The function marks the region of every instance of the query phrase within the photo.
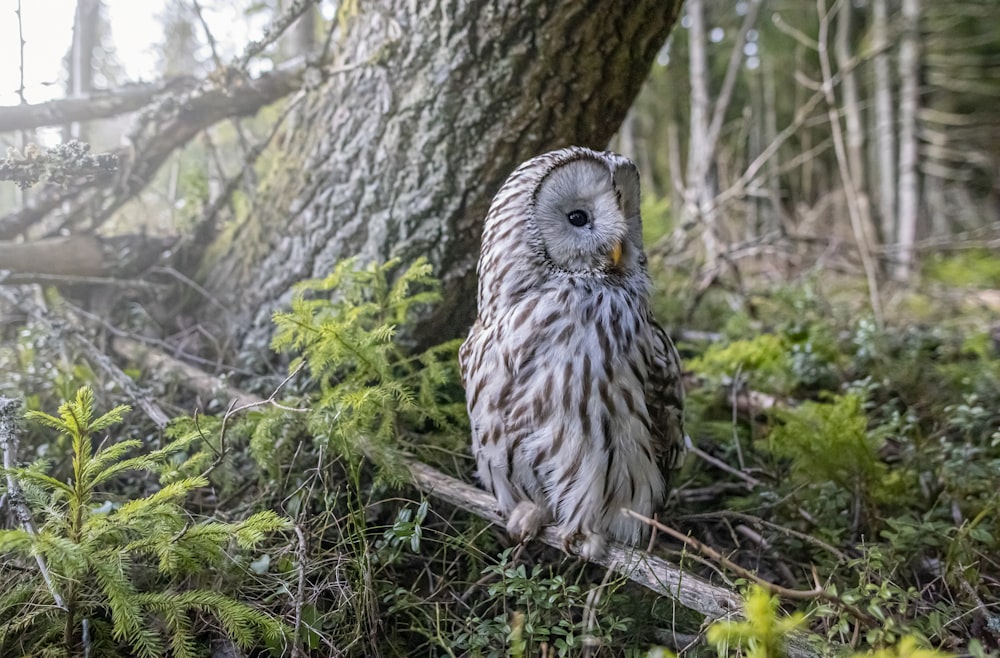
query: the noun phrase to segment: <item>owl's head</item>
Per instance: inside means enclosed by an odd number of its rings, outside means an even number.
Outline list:
[[[639,183],[637,169],[630,160],[615,154],[575,148],[554,152],[558,157],[538,183],[531,197],[528,227],[534,234],[531,241],[550,267],[577,274],[629,273],[644,266],[639,199]]]
[[[570,147],[541,155],[526,161],[511,174],[494,198],[485,221],[479,265],[479,318],[489,321],[496,309],[505,307],[538,285],[551,280],[552,274],[567,274],[574,278],[596,278],[618,285],[629,284],[633,290],[641,291],[648,288],[639,206],[639,181],[636,167],[628,159],[610,152],[600,152],[580,147]]]

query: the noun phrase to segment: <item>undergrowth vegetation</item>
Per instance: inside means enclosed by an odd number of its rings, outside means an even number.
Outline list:
[[[987,319],[910,324],[902,316],[883,325],[822,293],[816,281],[752,297],[744,312],[727,310],[719,327],[697,321],[718,335],[679,342],[690,375],[686,421],[699,454],[687,455],[665,520],[766,582],[757,586],[706,556],[660,536],[653,551],[746,596],[746,620],[713,623],[627,580],[535,543],[513,548],[499,529],[409,487],[405,460],[414,457],[467,481],[472,478],[463,395],[457,379],[456,340],[420,351],[406,331],[415,313],[438,300],[435,281],[424,262],[363,267],[347,260],[325,279],[301,283],[288,310],[277,314],[274,346],[290,373],[268,401],[237,412],[180,417],[160,436],[122,406],[98,417],[97,407],[113,404],[116,393],[85,366],[75,366],[71,382],[93,386],[75,391],[55,417],[31,411],[22,429],[21,464],[5,468],[6,526],[0,533],[1,574],[9,585],[0,595],[0,655],[116,655],[206,655],[221,642],[251,650],[239,655],[472,656],[667,655],[660,645],[698,655],[777,657],[793,643],[819,654],[896,656],[991,655],[1000,641],[1000,362]],[[29,409],[52,408],[68,386],[41,382],[39,336],[29,324],[0,356],[0,364],[28,373],[4,386],[24,389]],[[10,510],[21,499],[38,529],[33,535]]]

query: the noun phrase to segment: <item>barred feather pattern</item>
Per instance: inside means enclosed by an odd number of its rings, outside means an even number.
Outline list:
[[[543,525],[555,524],[566,548],[590,559],[603,553],[607,537],[634,545],[645,536],[645,525],[620,513],[623,506],[649,516],[664,504],[669,474],[684,447],[681,367],[674,345],[652,318],[649,307],[650,281],[642,246],[638,172],[632,163],[622,156],[573,146],[529,160],[512,173],[495,197],[485,221],[479,265],[479,315],[459,353],[472,428],[472,447],[481,484],[495,495],[511,536],[522,539],[535,535]]]

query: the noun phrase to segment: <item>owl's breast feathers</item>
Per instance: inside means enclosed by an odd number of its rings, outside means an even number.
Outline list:
[[[604,510],[596,525],[621,540],[634,541],[642,529],[617,513],[622,506],[651,514],[666,497],[666,470],[673,466],[683,445],[682,408],[678,358],[668,338],[651,320],[642,294],[590,280],[564,281],[530,291],[489,324],[477,323],[462,350],[462,365],[481,479],[501,497],[492,483],[500,477],[510,483],[513,499],[548,500],[554,516],[563,523],[596,509]]]

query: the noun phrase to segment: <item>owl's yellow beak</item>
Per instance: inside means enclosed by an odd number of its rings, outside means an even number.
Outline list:
[[[622,252],[622,246],[621,242],[616,241],[614,244],[610,253],[610,256],[613,266],[617,266],[621,258]]]

